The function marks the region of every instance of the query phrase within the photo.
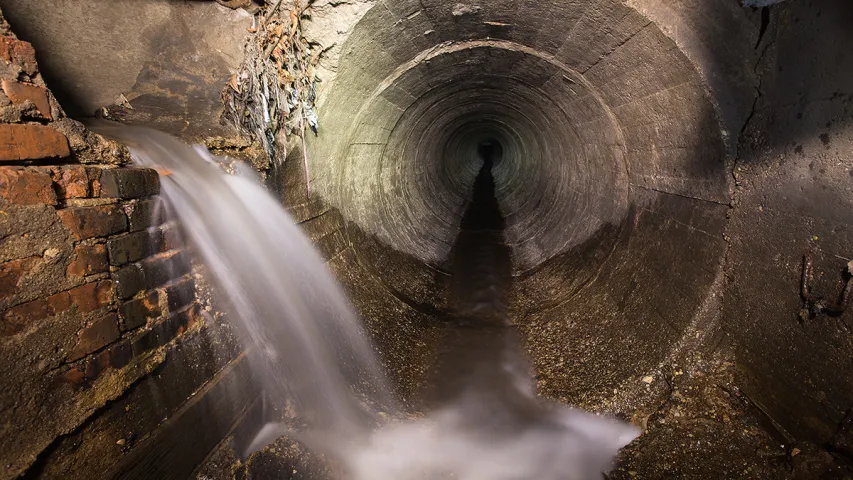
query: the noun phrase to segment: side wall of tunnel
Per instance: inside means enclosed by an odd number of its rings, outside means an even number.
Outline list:
[[[441,309],[447,239],[453,238],[475,169],[473,164],[454,170],[451,163],[465,160],[464,148],[428,132],[468,125],[476,104],[485,105],[482,121],[495,124],[534,96],[559,104],[575,95],[593,100],[564,102],[568,128],[562,135],[573,153],[604,144],[610,149],[585,152],[589,157],[624,163],[627,192],[621,218],[565,243],[574,228],[570,216],[559,220],[559,208],[543,213],[532,206],[520,220],[547,226],[553,242],[520,256],[534,261],[516,271],[515,311],[528,338],[545,394],[588,406],[609,406],[646,394],[638,376],[700,348],[733,353],[741,386],[786,436],[827,443],[849,408],[849,348],[842,323],[822,316],[818,323],[800,323],[799,279],[804,251],[817,249],[825,272],[816,276],[826,296],[833,298],[845,281],[844,262],[850,258],[848,160],[851,150],[842,137],[849,127],[844,79],[852,60],[842,45],[851,35],[842,28],[850,8],[830,0],[794,6],[788,1],[769,10],[769,24],[762,27],[762,11],[724,2],[636,0],[628,2],[547,2],[528,7],[515,2],[461,3],[388,1],[377,3],[358,24],[343,47],[323,99],[324,126],[310,150],[312,183],[351,220],[350,237],[367,267],[392,294],[414,306]],[[506,167],[506,178],[536,186],[543,199],[551,195],[541,178],[560,177],[564,185],[573,184],[554,167],[569,164],[583,172],[576,158],[535,154],[555,152],[532,140],[529,157]],[[524,207],[531,194],[507,186],[503,199],[506,213]],[[466,98],[465,89],[491,89],[502,93]],[[604,121],[585,131],[591,119],[596,108]],[[499,72],[503,83],[486,78],[489,71]],[[409,118],[431,117],[422,127]],[[457,105],[468,114],[447,115]],[[554,77],[554,64],[568,66]],[[564,121],[549,113],[551,125]],[[551,104],[529,108],[547,112]],[[443,91],[449,100],[440,108]]]
[[[853,146],[850,142],[851,118],[849,78],[853,75],[853,56],[847,47],[852,40],[853,4],[832,0],[781,3],[765,10],[741,8],[736,2],[669,2],[657,0],[633,0],[628,2],[662,26],[702,73],[722,114],[728,148],[735,160],[731,170],[736,183],[726,233],[728,245],[724,290],[717,295],[722,299],[721,332],[713,347],[731,351],[738,371],[737,383],[777,429],[781,438],[809,440],[821,445],[838,444],[849,432],[844,419],[850,419],[853,347],[848,334],[852,311],[833,316],[811,312],[814,305],[801,299],[805,256],[813,258],[812,278],[806,282],[811,294],[835,303],[851,273],[845,264],[853,257],[853,207],[851,203]]]
[[[227,328],[201,307],[206,295],[175,223],[166,220],[159,198],[158,172],[129,166],[125,148],[96,135],[66,115],[42,77],[34,46],[16,36],[0,15],[0,374],[3,378],[0,393],[0,478],[112,478],[140,474],[162,478],[186,478],[221,440],[255,398],[244,379],[250,375]],[[227,391],[229,403],[220,402]],[[158,449],[172,452],[163,457]]]
[[[836,304],[853,274],[849,263],[853,256],[853,90],[853,55],[848,47],[853,39],[853,6],[848,2],[816,1],[812,2],[788,2],[773,11],[770,29],[757,50],[760,55],[754,71],[760,77],[751,119],[744,123],[734,173],[737,186],[728,234],[731,246],[725,272],[730,281],[724,298],[723,321],[726,342],[732,345],[744,390],[790,436],[838,446],[850,433],[850,414],[853,407],[853,312],[849,308],[838,314],[814,311],[814,304],[800,297],[803,282],[811,294]],[[804,278],[804,257],[812,257],[811,278]]]

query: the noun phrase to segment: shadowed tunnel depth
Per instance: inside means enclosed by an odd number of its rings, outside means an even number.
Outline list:
[[[725,244],[721,235],[730,194],[724,145],[716,113],[692,64],[652,22],[620,2],[548,2],[531,5],[495,1],[472,10],[444,3],[388,2],[373,7],[359,22],[342,50],[338,72],[322,99],[321,116],[326,119],[322,133],[310,146],[312,188],[338,208],[352,224],[351,239],[366,264],[372,264],[382,250],[398,251],[401,266],[373,270],[392,293],[411,305],[448,306],[435,282],[451,272],[452,246],[469,207],[470,189],[482,165],[481,151],[488,141],[501,150],[492,167],[495,196],[505,222],[504,241],[512,253],[512,286],[508,293],[510,317],[525,338],[539,371],[541,391],[574,404],[593,408],[632,397],[626,386],[676,353],[701,321],[701,306],[718,276]],[[403,282],[395,277],[401,269],[409,273]]]

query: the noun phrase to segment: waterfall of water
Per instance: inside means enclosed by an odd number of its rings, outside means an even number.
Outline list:
[[[341,290],[308,240],[285,211],[257,180],[248,167],[234,175],[225,174],[216,164],[217,160],[204,147],[191,147],[168,135],[154,130],[109,124],[97,124],[98,130],[127,144],[136,164],[170,172],[161,178],[161,194],[169,210],[181,223],[186,238],[209,272],[209,279],[220,294],[216,299],[225,306],[229,322],[235,326],[249,356],[255,376],[271,398],[287,398],[297,412],[314,414],[314,422],[345,436],[359,435],[369,426],[371,413],[394,408],[390,390],[358,321]]]
[[[447,477],[465,480],[572,479],[601,478],[617,450],[637,436],[637,430],[623,423],[539,400],[516,342],[501,329],[492,342],[486,341],[496,361],[478,362],[477,375],[489,383],[473,382],[445,404],[418,421],[393,420],[381,425],[380,417],[394,418],[395,400],[370,343],[341,290],[310,243],[281,206],[246,168],[231,176],[223,172],[206,148],[188,146],[171,136],[145,128],[99,123],[93,128],[128,145],[135,163],[169,172],[161,178],[162,194],[171,212],[177,217],[194,252],[206,267],[219,299],[249,352],[250,365],[269,398],[287,399],[300,417],[306,418],[313,447],[340,458],[348,475],[358,480],[422,480]],[[285,431],[272,424],[262,431],[253,449]]]

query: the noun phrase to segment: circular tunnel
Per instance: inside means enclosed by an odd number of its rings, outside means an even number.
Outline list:
[[[340,209],[349,223],[348,234],[362,262],[397,298],[433,313],[446,311],[444,289],[451,249],[482,162],[477,153],[482,142],[492,140],[502,147],[502,156],[493,169],[499,206],[506,221],[505,238],[513,253],[512,316],[535,363],[540,390],[565,402],[598,408],[629,400],[641,377],[673,357],[692,341],[703,338],[703,308],[720,273],[720,260],[725,251],[722,231],[730,195],[726,152],[718,116],[693,65],[668,37],[644,16],[619,1],[593,2],[538,2],[535,8],[512,2],[471,3],[385,2],[372,7],[356,26],[342,50],[337,73],[321,95],[322,132],[309,148],[313,190]]]
[[[853,287],[850,265],[853,217],[851,151],[853,54],[849,50],[853,4],[842,0],[691,2],[656,0],[393,0],[286,2],[235,2],[250,8],[230,10],[214,2],[65,2],[0,0],[14,33],[32,44],[44,82],[71,117],[103,111],[122,121],[149,126],[252,162],[323,256],[363,320],[406,407],[424,412],[424,390],[443,350],[467,350],[468,344],[448,342],[454,328],[454,259],[466,213],[474,211],[474,186],[489,144],[496,199],[502,216],[500,237],[512,251],[511,282],[506,291],[512,334],[517,333],[532,364],[537,393],[564,403],[625,418],[645,430],[625,468],[639,468],[639,478],[719,478],[721,468],[732,469],[727,478],[774,478],[759,471],[802,469],[813,479],[812,461],[853,458],[851,309],[827,313],[823,306],[847,307]],[[261,151],[255,131],[247,131],[223,113],[222,92],[249,87],[242,73],[265,51],[246,47],[276,39],[259,24],[277,16],[268,30],[291,24],[295,10],[316,64],[318,135],[280,139],[279,150]],[[95,459],[103,469],[126,459],[112,432],[78,450],[82,437],[123,426],[124,408],[110,414],[70,420],[36,440],[57,437],[53,446],[28,444],[30,457],[54,468],[26,477],[45,478],[70,466]],[[166,379],[151,375],[125,398],[144,406]],[[72,160],[108,168],[109,158],[82,155]],[[275,107],[269,113],[275,129],[290,114]],[[203,384],[213,372],[179,375]],[[194,468],[210,450],[199,446],[197,458],[183,467]],[[91,199],[56,207],[102,206]],[[201,332],[197,351],[202,355],[208,333]],[[154,421],[141,435],[166,417],[152,409]],[[77,394],[104,398],[96,388]],[[188,397],[173,398],[175,409]]]

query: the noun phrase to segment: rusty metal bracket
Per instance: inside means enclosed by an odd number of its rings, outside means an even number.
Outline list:
[[[812,294],[810,285],[812,277],[813,263],[813,252],[810,250],[804,254],[803,259],[800,292],[801,299],[803,303],[803,308],[800,314],[802,319],[813,318],[817,315],[823,313],[832,316],[838,316],[846,311],[853,296],[853,259],[847,265],[847,279],[846,284],[835,302],[828,300],[823,297]]]

